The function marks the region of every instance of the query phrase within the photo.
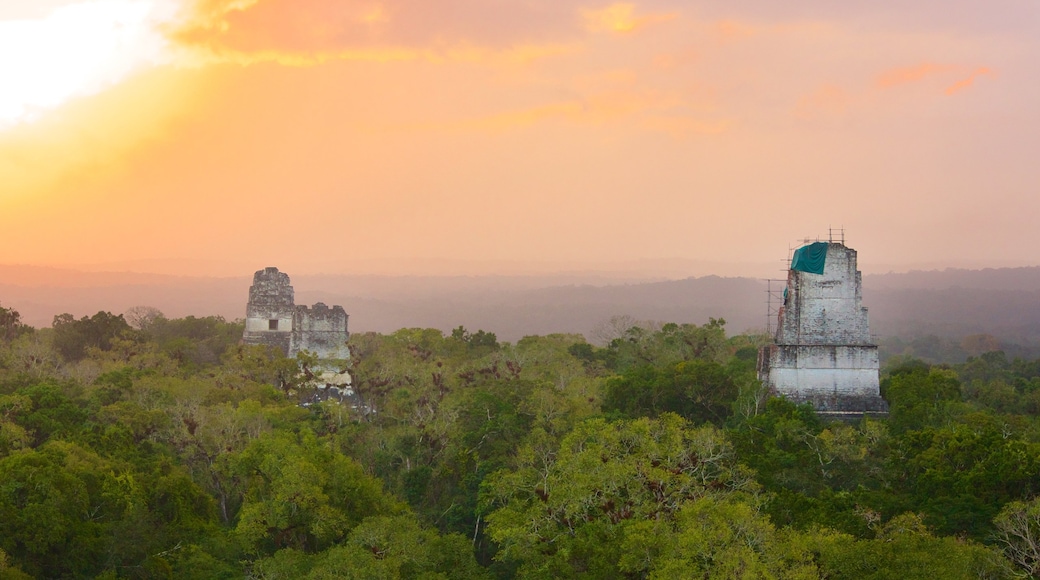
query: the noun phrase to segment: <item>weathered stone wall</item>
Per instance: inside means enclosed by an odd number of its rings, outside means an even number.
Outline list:
[[[348,315],[341,306],[330,307],[320,302],[310,308],[294,305],[294,291],[288,275],[273,267],[255,272],[253,284],[250,288],[245,331],[243,335],[243,342],[247,344],[261,344],[280,348],[286,355],[291,357],[304,350],[314,353],[321,359],[349,359],[346,342],[349,336],[347,329]]]
[[[772,345],[768,351],[769,381],[779,392],[788,393],[797,392],[802,394],[823,393],[850,395],[878,395],[878,352],[875,346],[847,345]]]
[[[303,306],[296,307],[293,319],[293,337],[289,355],[295,356],[297,352],[306,350],[323,359],[346,359],[350,356],[346,346],[348,337],[348,315],[340,305],[331,307],[319,302],[310,308]]]
[[[777,344],[842,344],[847,345],[856,344],[871,345],[867,311],[862,305],[862,287],[861,274],[857,269],[857,252],[838,243],[830,243],[828,248],[824,271],[822,275],[793,270],[789,270],[788,291],[776,337]]]
[[[829,243],[823,275],[793,270],[789,272],[787,294],[779,316],[775,344],[763,349],[759,358],[759,376],[773,391],[797,402],[810,402],[821,412],[842,413],[883,412],[888,409],[879,394],[879,366],[877,345],[872,344],[866,308],[862,306],[861,274],[857,269],[857,253],[841,244]]]
[[[246,326],[242,341],[247,344],[262,344],[279,348],[284,352],[289,353],[292,334],[294,310],[294,291],[287,274],[280,272],[274,266],[255,272],[252,286],[250,287],[246,318]]]

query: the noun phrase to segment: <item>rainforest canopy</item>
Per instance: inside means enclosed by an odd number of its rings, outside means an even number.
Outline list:
[[[823,274],[824,270],[828,246],[828,242],[816,242],[797,249],[794,253],[793,259],[791,265],[791,269],[814,274]]]

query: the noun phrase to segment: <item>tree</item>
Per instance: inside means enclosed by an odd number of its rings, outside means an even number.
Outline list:
[[[0,580],[31,580],[31,576],[22,572],[21,570],[16,567],[11,567],[8,556],[1,548],[0,550]]]
[[[452,330],[451,337],[454,340],[465,343],[472,349],[477,349],[484,348],[487,350],[495,350],[499,347],[495,333],[479,330],[475,333],[471,333],[462,325]]]
[[[678,578],[739,579],[780,578],[809,580],[821,578],[812,553],[795,533],[777,531],[766,516],[758,511],[752,503],[741,501],[737,498],[709,495],[684,505],[677,515],[675,535],[667,539],[659,553],[626,571],[637,572],[648,568],[650,579],[668,580]]]
[[[122,336],[132,334],[132,329],[121,314],[117,316],[107,312],[102,311],[90,317],[86,317],[76,320],[72,315],[67,313],[55,316],[52,325],[54,332],[53,344],[55,349],[61,354],[66,361],[74,362],[83,359],[86,355],[88,349],[93,348],[105,351],[111,348],[114,340]]]
[[[0,306],[0,343],[6,342],[10,342],[22,335],[32,331],[32,327],[27,326],[21,322],[21,316],[18,311]]]
[[[990,523],[1005,503],[1035,496],[1040,492],[1040,444],[1024,441],[1007,433],[999,421],[987,422],[980,420],[972,424],[957,424],[941,429],[928,429],[907,433],[898,439],[892,456],[895,490],[939,532],[945,534],[965,533],[979,539],[988,538],[993,531]]]
[[[33,401],[24,395],[15,394],[13,395],[0,395],[0,457],[7,455],[10,451],[27,447],[33,442],[30,432],[16,421],[18,417],[23,415],[32,408]]]
[[[391,517],[384,516],[368,518],[350,532],[349,536],[343,543],[315,555],[309,555],[296,550],[281,550],[271,557],[254,562],[252,576],[258,578],[303,578],[313,580],[355,579],[362,580],[381,578],[448,578],[464,580],[477,580],[487,578],[488,573],[477,565],[467,540],[458,534],[439,535],[436,531],[423,529],[414,517],[406,515]]]
[[[721,362],[730,355],[730,349],[725,336],[725,320],[711,318],[707,324],[700,326],[693,324],[665,324],[656,329],[651,327],[635,326],[628,329],[622,336],[611,341],[608,347],[607,366],[618,372],[623,372],[629,368],[650,365],[660,368],[671,366],[683,361],[698,360]]]
[[[876,539],[859,540],[847,535],[820,530],[807,534],[807,545],[816,555],[822,577],[838,580],[884,580],[894,578],[948,578],[952,579],[1005,578],[1010,577],[993,551],[983,546],[951,537],[935,537],[926,527],[918,515],[905,514],[894,518],[879,530]]]
[[[224,353],[234,348],[240,341],[244,327],[240,322],[228,322],[220,316],[212,316],[197,318],[193,316],[176,319],[166,319],[160,312],[148,319],[149,314],[135,313],[139,318],[136,323],[144,325],[140,328],[147,338],[155,342],[160,349],[183,366],[194,367],[218,365]]]
[[[994,521],[997,541],[1005,556],[1016,568],[1033,578],[1040,576],[1040,497],[1027,502],[1017,501],[1006,504]]]
[[[724,497],[735,494],[753,494],[756,488],[747,471],[736,464],[732,450],[720,433],[712,427],[694,428],[675,414],[665,414],[655,420],[646,418],[612,423],[596,418],[579,424],[554,450],[532,440],[519,451],[516,468],[498,472],[486,478],[482,492],[489,534],[502,547],[496,559],[519,564],[521,577],[572,577],[584,572],[594,577],[619,577],[623,567],[631,568],[634,564],[623,564],[626,542],[635,542],[634,536],[673,534],[678,513],[689,503],[708,496]]]
[[[62,359],[52,348],[46,332],[31,332],[23,334],[0,350],[0,380],[12,386],[26,386],[32,383],[65,376]]]
[[[649,322],[641,321],[629,315],[616,315],[596,326],[591,333],[592,337],[599,345],[604,346],[609,345],[616,340],[623,339],[629,334],[631,329],[639,327],[647,328],[651,325]]]
[[[103,521],[121,516],[121,509],[115,493],[106,499],[101,492],[106,483],[112,484],[112,476],[106,472],[104,462],[87,450],[62,442],[54,442],[35,450],[23,450],[0,459],[0,471],[4,476],[0,489],[0,547],[32,575],[45,577],[90,576],[100,572],[100,551],[103,547]]]
[[[912,368],[912,370],[894,372],[882,382],[882,394],[890,404],[889,424],[892,431],[897,434],[910,430],[942,425],[957,408],[961,398],[960,384],[955,374],[950,370]]]
[[[137,330],[147,330],[160,319],[166,318],[159,309],[149,306],[134,306],[127,310],[123,315],[125,319],[131,327]]]
[[[260,555],[270,554],[279,549],[290,548],[314,553],[344,539],[351,529],[367,516],[400,513],[402,505],[383,493],[380,481],[367,475],[359,464],[319,441],[311,434],[304,432],[298,437],[285,432],[262,436],[231,459],[230,467],[242,486],[243,502],[234,532],[248,552]]]
[[[869,536],[873,533],[868,526],[868,519],[882,516],[874,514],[883,510],[892,499],[891,438],[884,423],[867,419],[856,425],[823,422],[810,405],[797,405],[781,396],[767,400],[763,412],[733,422],[728,432],[741,459],[755,471],[757,480],[770,495],[764,507],[776,525],[807,529],[815,525],[829,527],[858,536]]]
[[[33,436],[33,446],[38,446],[52,438],[70,438],[81,431],[88,414],[75,399],[60,386],[52,383],[43,383],[19,390],[15,395],[20,395],[21,403],[11,408],[9,416]],[[29,400],[31,404],[25,404],[25,399]]]
[[[603,405],[605,410],[622,412],[626,417],[653,416],[666,412],[676,413],[695,423],[710,422],[720,426],[730,414],[738,393],[736,385],[723,366],[713,361],[694,360],[680,362],[665,368],[658,368],[648,365],[628,369],[621,375],[607,380]]]

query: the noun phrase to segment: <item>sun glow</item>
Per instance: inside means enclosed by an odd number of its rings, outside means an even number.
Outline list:
[[[0,129],[33,119],[73,97],[93,94],[117,82],[141,67],[163,62],[166,58],[166,43],[158,27],[160,23],[171,17],[175,7],[170,0],[104,0],[74,1],[50,10],[44,17],[0,20]]]

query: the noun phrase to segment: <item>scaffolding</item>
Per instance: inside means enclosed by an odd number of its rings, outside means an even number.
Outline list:
[[[778,318],[780,309],[784,303],[784,298],[783,294],[787,283],[787,279],[766,279],[767,288],[766,291],[767,295],[766,334],[772,338],[774,337],[774,323]]]
[[[773,338],[774,323],[777,319],[781,308],[784,302],[783,292],[787,285],[788,279],[766,279],[767,307],[767,316],[766,333]],[[785,274],[790,270],[793,258],[794,251],[801,247],[811,243],[825,241],[818,236],[814,238],[808,236],[789,245],[787,258],[783,261]],[[841,226],[836,228],[829,226],[826,242],[845,245],[845,227]]]
[[[787,259],[784,261],[785,265],[785,270],[789,270],[792,262],[794,251],[804,246],[812,243],[825,241],[829,243],[836,243],[845,246],[845,228],[842,226],[836,228],[829,226],[826,240],[820,236],[813,237],[811,236],[806,236],[789,244]]]

